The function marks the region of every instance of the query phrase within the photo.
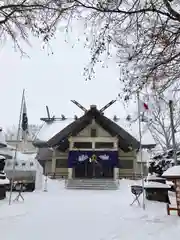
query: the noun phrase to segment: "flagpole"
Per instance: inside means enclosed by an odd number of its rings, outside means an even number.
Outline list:
[[[25,89],[23,89],[22,97],[21,102],[20,112],[19,119],[18,128],[17,135],[16,144],[14,157],[13,164],[12,176],[10,189],[9,204],[10,205],[11,205],[12,195],[13,186],[15,171],[15,163],[17,158],[17,154],[18,148],[20,137],[21,122],[23,107],[24,97],[25,93]]]
[[[139,91],[138,89],[137,94],[138,107],[138,111],[139,127],[139,141],[140,145],[139,148],[140,154],[141,170],[142,185],[143,191],[143,208],[145,211],[145,200],[144,185],[144,171],[143,166],[142,151],[142,139],[141,124],[141,119],[140,104]]]

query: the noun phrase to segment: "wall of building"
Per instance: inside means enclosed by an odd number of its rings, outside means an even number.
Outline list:
[[[99,125],[94,121],[95,122],[91,122],[93,123],[89,125],[76,135],[78,136],[76,137],[90,137],[91,135],[91,130],[92,128],[96,128],[97,130],[97,137],[110,137],[112,136]]]

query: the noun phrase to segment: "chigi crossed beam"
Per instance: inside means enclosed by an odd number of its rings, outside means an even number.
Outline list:
[[[77,120],[78,118],[77,114],[76,116],[75,114],[74,117],[67,117],[63,114],[62,113],[60,117],[58,117],[52,116],[51,118],[50,112],[48,106],[46,106],[47,116],[48,117],[42,118],[40,119],[43,121],[49,123],[53,122],[55,120],[63,121],[66,120],[70,120],[72,119]],[[138,118],[137,116],[137,118],[133,120],[131,116],[130,115],[126,115],[128,116],[124,118],[120,118],[115,115],[114,116],[114,117],[110,119],[116,122],[118,122],[120,120],[125,120],[129,122],[135,122]],[[114,104],[117,100],[112,100],[99,110],[99,112],[103,114],[105,110]],[[88,111],[85,107],[83,107],[80,103],[75,100],[71,100],[71,102],[75,104],[78,107],[85,113]],[[145,123],[145,120],[144,121]]]

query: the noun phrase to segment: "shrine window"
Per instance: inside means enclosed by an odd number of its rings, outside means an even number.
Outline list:
[[[95,144],[95,148],[98,149],[110,149],[114,148],[114,143],[112,142],[96,142]]]
[[[56,159],[56,168],[67,168],[68,166],[68,160],[66,159]]]
[[[74,148],[81,149],[92,149],[92,142],[74,142]]]
[[[120,168],[125,169],[133,169],[133,160],[121,160],[121,158],[119,162],[120,164]]]
[[[91,131],[91,137],[97,137],[97,130],[94,128],[92,128]]]

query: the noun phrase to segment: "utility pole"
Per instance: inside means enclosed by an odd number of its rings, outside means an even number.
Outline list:
[[[171,100],[169,100],[169,104],[170,116],[170,120],[172,135],[173,150],[173,154],[174,160],[175,165],[177,165],[177,151],[176,147],[175,132],[174,123],[173,108],[173,101]]]

